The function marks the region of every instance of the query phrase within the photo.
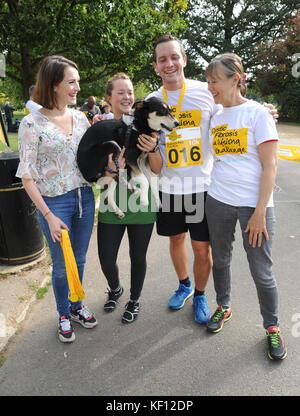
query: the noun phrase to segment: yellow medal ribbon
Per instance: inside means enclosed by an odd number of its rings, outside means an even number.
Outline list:
[[[172,107],[170,108],[175,109],[175,118],[177,113],[178,114],[180,112],[182,105],[186,89],[186,82],[185,80],[181,88],[179,99],[177,105],[172,106]],[[168,103],[168,100],[166,91],[164,87],[162,87],[163,99],[164,101]]]
[[[173,115],[177,118],[181,125],[176,129],[174,129],[171,133],[166,135],[169,141],[166,144],[166,149],[168,168],[178,168],[188,166],[199,165],[203,164],[202,155],[202,150],[200,134],[201,110],[193,110],[181,111],[183,101],[186,89],[186,81],[183,82],[180,93],[177,105],[171,106]],[[167,93],[164,87],[162,88],[163,100],[168,103]],[[193,130],[196,128],[197,131]]]

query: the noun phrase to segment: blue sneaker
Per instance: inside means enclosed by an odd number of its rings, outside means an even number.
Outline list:
[[[205,295],[201,295],[203,296],[197,296],[193,298],[194,310],[195,321],[200,324],[202,324],[207,323],[210,317],[210,312]]]
[[[189,287],[187,287],[183,284],[179,284],[179,286],[174,295],[170,298],[168,306],[172,309],[177,310],[181,309],[184,305],[186,300],[193,295],[193,288],[191,283]]]

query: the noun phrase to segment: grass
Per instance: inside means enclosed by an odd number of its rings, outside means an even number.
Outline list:
[[[17,133],[7,133],[8,139],[10,145],[10,149],[13,151],[18,151],[18,140]],[[22,111],[14,111],[13,123],[14,123],[16,118],[20,120],[26,115],[25,112],[25,110],[20,110]],[[8,147],[1,142],[0,143],[0,151],[8,151]]]
[[[6,359],[3,355],[0,355],[0,366],[3,365]]]
[[[46,287],[43,287],[39,288],[36,294],[36,298],[38,299],[42,299],[46,294],[48,292],[48,288]]]
[[[282,121],[279,120],[278,123],[283,125],[298,126],[300,127],[300,123],[298,122]]]

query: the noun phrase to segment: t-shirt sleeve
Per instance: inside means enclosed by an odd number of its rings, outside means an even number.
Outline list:
[[[38,180],[39,178],[38,172],[36,168],[38,148],[39,143],[38,132],[36,131],[35,124],[31,117],[27,116],[28,117],[24,117],[20,124],[18,132],[18,136],[19,158],[20,160],[17,171],[16,176],[20,178],[29,178],[34,180]]]
[[[273,118],[268,109],[261,106],[257,111],[255,119],[254,130],[254,134],[257,146],[262,143],[273,140],[278,141],[279,139],[277,130],[275,122]]]

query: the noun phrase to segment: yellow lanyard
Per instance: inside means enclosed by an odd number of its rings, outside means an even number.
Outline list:
[[[179,99],[177,105],[172,106],[172,108],[175,108],[175,114],[177,114],[180,112],[182,105],[183,100],[184,98],[186,87],[186,81],[184,81],[184,82],[181,89]],[[163,100],[168,103],[168,100],[166,91],[164,87],[162,89],[163,96]]]

